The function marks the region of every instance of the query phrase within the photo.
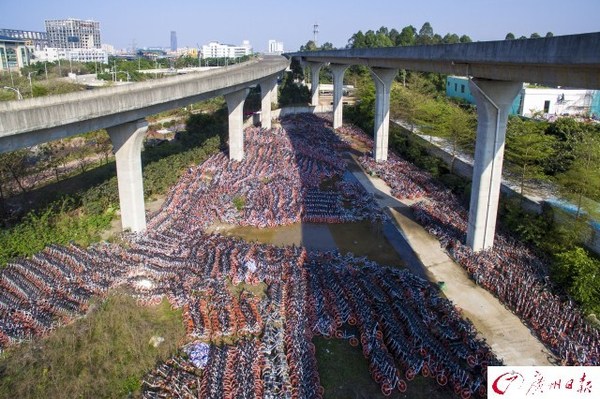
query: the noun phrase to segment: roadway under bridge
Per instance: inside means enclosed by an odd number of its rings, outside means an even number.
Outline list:
[[[378,162],[387,161],[389,128],[389,106],[391,86],[400,69],[466,76],[470,78],[470,89],[476,100],[478,119],[477,135],[467,237],[467,243],[475,252],[493,247],[500,190],[506,127],[511,104],[525,82],[590,89],[600,89],[600,33],[585,34],[521,40],[511,40],[443,45],[321,51],[289,53],[284,55],[299,60],[311,68],[312,105],[319,105],[319,70],[327,64],[333,74],[334,90],[333,97],[334,119],[333,125],[335,129],[342,125],[342,93],[344,72],[350,65],[361,65],[369,67],[376,88],[374,137],[375,141],[374,156]]]

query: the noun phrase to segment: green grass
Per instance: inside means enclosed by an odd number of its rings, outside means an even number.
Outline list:
[[[360,346],[352,347],[346,340],[336,339],[326,339],[322,337],[312,339],[316,347],[316,354],[321,385],[325,388],[324,399],[333,399],[368,398],[373,399],[386,398],[381,392],[379,385],[371,378],[368,367],[368,361],[364,358]],[[408,390],[401,394],[397,389],[388,398],[401,399],[430,399],[455,398],[454,394],[447,389],[443,389],[432,379],[417,376],[413,381],[408,382]]]
[[[244,208],[246,201],[245,197],[241,196],[235,196],[234,198],[233,196],[232,202],[235,208],[239,211],[240,211]]]
[[[96,305],[89,315],[65,327],[58,329],[47,338],[38,340],[7,350],[0,360],[0,398],[95,398],[122,397],[138,393],[141,386],[141,379],[160,360],[165,360],[175,352],[185,335],[181,311],[172,309],[166,300],[154,307],[139,307],[133,298],[122,294],[115,294],[102,303]],[[154,334],[166,339],[156,349],[148,343]]]

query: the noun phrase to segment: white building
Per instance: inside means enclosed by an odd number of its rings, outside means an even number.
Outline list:
[[[104,64],[108,64],[108,54],[105,50],[96,48],[86,49],[75,49],[53,48],[48,47],[42,50],[38,50],[34,52],[35,57],[37,61],[55,62],[58,60],[66,60],[78,62],[99,62]]]
[[[274,40],[269,40],[268,43],[268,53],[271,54],[276,54],[281,55],[284,51],[284,49],[283,42]]]
[[[202,58],[236,58],[252,54],[252,47],[249,41],[244,40],[240,46],[236,46],[227,44],[222,44],[216,41],[212,41],[207,44],[202,46],[202,50],[201,52]]]
[[[515,98],[509,114],[527,117],[532,117],[540,114],[547,118],[552,118],[556,116],[567,116],[600,115],[600,91],[595,90],[577,89],[560,87],[556,88],[548,88],[531,86],[527,84],[523,84],[523,88]],[[455,76],[447,76],[446,95],[450,97],[463,99],[469,103],[475,104],[475,100],[471,94],[467,77]]]
[[[577,89],[549,88],[543,88],[525,87],[522,92],[522,104],[520,108],[522,116],[530,117],[537,113],[560,116],[565,115],[575,116],[576,115],[586,115],[590,113],[593,99],[595,93],[593,90]]]
[[[102,50],[106,52],[106,53],[110,55],[114,55],[116,52],[114,46],[109,44],[102,44],[101,46]]]

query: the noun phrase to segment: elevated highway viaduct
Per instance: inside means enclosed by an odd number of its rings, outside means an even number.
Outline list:
[[[311,67],[312,105],[318,105],[319,72],[321,67],[328,64],[333,76],[334,88],[334,128],[342,126],[342,89],[344,72],[351,65],[369,66],[376,90],[374,136],[375,140],[374,156],[377,161],[386,161],[388,148],[389,106],[391,85],[399,69],[468,76],[470,88],[476,100],[478,120],[477,134],[467,236],[467,244],[477,252],[493,246],[498,206],[507,120],[511,104],[525,82],[556,86],[565,86],[600,90],[600,32],[547,38],[468,43],[458,44],[366,49],[353,49],[289,53],[284,56],[298,59]]]
[[[106,129],[112,141],[116,160],[119,195],[123,229],[142,232],[146,225],[144,206],[141,160],[141,150],[147,127],[144,117],[164,111],[184,106],[213,97],[224,95],[229,110],[229,157],[240,161],[243,157],[243,106],[249,87],[260,84],[262,126],[269,129],[271,125],[271,102],[276,93],[277,78],[289,65],[289,60],[280,56],[265,56],[265,57],[225,68],[98,90],[0,103],[0,153],[10,151],[99,129]]]

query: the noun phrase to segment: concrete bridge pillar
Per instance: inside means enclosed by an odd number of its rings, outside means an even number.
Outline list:
[[[314,62],[306,62],[310,66],[311,72],[311,106],[319,106],[319,75],[321,67],[325,64],[322,63]]]
[[[278,104],[278,92],[279,86],[277,82],[278,78],[275,78],[275,85],[272,91],[271,92],[271,103]]]
[[[260,81],[261,95],[261,126],[266,129],[271,129],[271,121],[272,117],[271,115],[272,93],[276,89],[277,79],[276,77],[270,77],[272,78],[267,78]]]
[[[111,127],[106,129],[111,139],[116,160],[116,164],[119,196],[122,224],[123,230],[129,229],[134,232],[140,232],[145,230],[146,226],[141,158],[141,151],[143,142],[147,128],[147,124],[144,120],[140,120]]]
[[[330,68],[332,72],[333,78],[333,90],[334,88],[333,97],[333,128],[336,129],[342,126],[343,122],[343,104],[342,100],[343,94],[343,79],[345,71],[348,67],[348,65],[336,64],[330,64]]]
[[[244,138],[243,133],[243,106],[249,90],[247,88],[224,95],[228,107],[229,117],[228,115],[229,143],[229,156],[230,160],[242,161],[244,154],[243,142]]]
[[[496,81],[476,78],[470,81],[470,89],[476,101],[478,118],[478,123],[469,214],[467,237],[467,245],[477,252],[492,247],[494,239],[500,189],[507,119],[513,102],[522,87],[522,83],[505,81]]]
[[[377,162],[382,162],[387,160],[388,156],[389,122],[390,94],[392,83],[398,72],[398,69],[380,68],[374,68],[370,70],[375,84],[376,92],[375,97],[374,140],[374,157]]]

